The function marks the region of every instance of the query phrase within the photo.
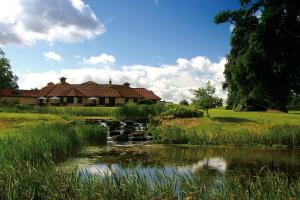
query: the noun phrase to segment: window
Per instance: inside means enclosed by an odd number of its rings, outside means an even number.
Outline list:
[[[105,98],[104,97],[100,97],[99,100],[99,105],[105,105]]]
[[[78,104],[82,104],[83,102],[83,97],[78,97],[78,102],[77,100]]]
[[[67,97],[67,103],[69,104],[73,104],[74,102],[74,98],[72,97]]]
[[[129,98],[125,98],[125,103],[128,103],[129,102]]]

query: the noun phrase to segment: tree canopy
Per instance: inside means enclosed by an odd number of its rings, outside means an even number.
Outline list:
[[[222,102],[222,99],[217,97],[215,94],[216,90],[211,84],[210,81],[208,81],[205,87],[201,87],[197,89],[191,90],[192,94],[194,95],[194,99],[192,99],[194,105],[199,108],[204,109],[206,110],[207,114],[208,117],[209,115],[209,109],[214,108]]]
[[[227,58],[228,61],[225,67],[224,75],[226,80],[223,84],[223,89],[228,89],[228,105],[234,109],[243,110],[265,110],[269,108],[282,110],[285,111],[287,103],[291,94],[300,94],[300,0],[240,0],[240,8],[236,10],[222,11],[215,18],[216,23],[230,22],[233,26],[231,41],[231,50]]]
[[[18,77],[15,75],[13,73],[11,69],[10,63],[8,59],[5,56],[5,55],[4,51],[0,48],[0,89],[16,89],[18,88],[18,84],[17,83]]]

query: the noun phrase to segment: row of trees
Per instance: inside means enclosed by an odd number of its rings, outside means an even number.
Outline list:
[[[240,8],[236,10],[223,11],[215,17],[215,22],[220,23],[229,22],[234,25],[231,38],[231,50],[227,58],[228,62],[225,66],[224,72],[226,80],[223,85],[224,89],[228,90],[228,104],[231,108],[241,110],[264,110],[268,108],[286,111],[286,106],[290,97],[300,95],[300,0],[240,0]]]

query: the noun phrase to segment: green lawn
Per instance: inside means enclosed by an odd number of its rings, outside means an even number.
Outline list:
[[[50,122],[59,121],[57,122],[68,121],[81,120],[84,118],[113,118],[116,107],[30,107],[24,106],[22,107],[1,107],[3,112],[0,112],[0,134],[10,132],[18,129],[22,129],[24,126],[31,125],[39,124],[43,122]]]
[[[214,109],[210,110],[210,118],[205,117],[201,118],[193,119],[178,119],[168,120],[163,124],[170,125],[176,125],[188,127],[196,127],[196,126],[210,130],[220,126],[224,130],[231,131],[237,129],[248,129],[255,132],[260,130],[266,128],[272,127],[278,125],[283,125],[287,124],[294,125],[300,125],[300,111],[291,111],[290,113],[274,112],[238,112],[224,109],[220,108],[221,109]]]
[[[156,140],[160,143],[175,144],[189,144],[214,146],[219,145],[248,146],[268,146],[273,147],[277,146],[294,148],[300,146],[300,114],[296,110],[290,113],[272,112],[236,112],[231,110],[219,109],[212,109],[210,112],[210,118],[206,117],[199,118],[179,119],[162,119],[160,126],[154,127],[151,128],[148,133],[153,135]]]
[[[50,114],[45,114],[25,113],[8,113],[0,112],[0,135],[5,133],[12,132],[18,129],[21,129],[26,126],[39,124],[43,122],[52,121],[50,122],[59,121],[65,121],[62,116],[58,115]]]

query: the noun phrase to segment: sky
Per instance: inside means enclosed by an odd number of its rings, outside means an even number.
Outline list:
[[[178,102],[183,99],[191,100],[192,96],[189,90],[204,86],[209,80],[216,87],[218,96],[226,98],[226,92],[222,90],[221,84],[224,80],[223,74],[226,57],[230,50],[230,23],[218,25],[214,23],[213,18],[219,11],[239,8],[238,0],[81,0],[0,0],[0,46],[10,60],[13,72],[19,77],[18,85],[22,89],[41,88],[49,82],[59,82],[58,77],[65,76],[68,83],[80,83],[91,80],[101,83],[107,83],[110,77],[115,84],[130,83],[132,87],[144,87],[153,91],[165,101]]]

